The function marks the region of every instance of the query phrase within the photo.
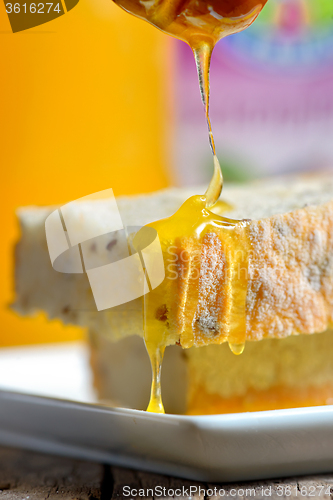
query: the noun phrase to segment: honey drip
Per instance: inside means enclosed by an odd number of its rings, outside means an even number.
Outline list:
[[[229,290],[223,308],[229,320],[224,326],[222,334],[216,336],[215,343],[227,341],[235,352],[240,354],[245,345],[245,303],[247,288],[247,275],[241,275],[241,279],[237,278],[238,268],[247,270],[248,244],[245,225],[241,230],[238,229],[240,221],[228,219],[221,215],[231,207],[219,201],[214,208],[218,213],[207,209],[207,197],[197,195],[188,199],[173,216],[150,224],[158,233],[163,253],[166,276],[161,285],[144,296],[144,337],[148,353],[152,362],[153,378],[150,403],[147,411],[163,412],[160,384],[161,366],[165,347],[177,343],[186,348],[205,344],[205,335],[201,334],[200,328],[195,327],[196,310],[200,288],[200,252],[206,237],[218,233],[222,248],[220,254],[225,256],[226,266],[231,272],[227,276],[223,285]]]
[[[147,410],[148,412],[161,413],[165,413],[163,404],[162,400],[161,387],[161,377],[162,363],[165,349],[165,345],[162,345],[158,342],[151,342],[150,335],[146,335],[146,341],[145,341],[148,354],[151,362],[152,370],[152,381],[151,388],[150,401]]]
[[[250,25],[257,17],[267,0],[185,0],[119,0],[113,1],[128,12],[149,22],[162,31],[188,43],[193,51],[197,67],[201,96],[205,109],[210,145],[213,154],[214,174],[204,196],[195,196],[186,201],[174,216],[150,225],[157,230],[161,244],[166,268],[168,252],[171,247],[187,238],[189,242],[200,242],[211,228],[219,228],[221,239],[225,237],[229,244],[229,249],[235,251],[240,246],[239,235],[235,238],[232,234],[237,222],[222,217],[209,210],[217,203],[223,187],[223,178],[216,152],[209,113],[209,73],[211,56],[215,44],[223,37],[241,31]],[[179,314],[172,318],[173,311],[167,310],[166,303],[175,303],[171,299],[178,296],[177,281],[167,274],[165,280],[158,288],[144,296],[144,336],[147,349],[151,362],[153,374],[151,396],[148,411],[164,413],[161,395],[161,369],[165,346],[179,342],[184,347],[191,347],[194,343],[200,345],[200,338],[194,339],[193,329],[187,319],[191,316],[190,305],[190,295],[198,286],[199,279],[190,286],[184,285],[182,304],[174,304]],[[239,284],[232,283],[229,317],[230,323],[225,339],[219,338],[218,343],[228,340],[231,351],[238,355],[243,351],[245,342],[245,309],[246,281],[239,280]],[[190,276],[197,267],[190,259],[187,270]],[[238,261],[230,259],[227,265],[233,270]],[[244,242],[244,251],[248,242]]]
[[[245,342],[238,344],[234,344],[229,342],[229,347],[232,352],[236,355],[239,355],[243,353],[245,346]]]
[[[209,111],[210,87],[209,81],[210,63],[212,51],[212,47],[209,43],[202,42],[195,48],[193,50],[197,68],[201,98],[204,106],[208,130],[210,147],[213,154],[214,168],[214,173],[205,194],[206,198],[206,204],[207,208],[214,206],[220,196],[223,186],[223,178],[221,168],[216,153],[215,145],[210,118]]]

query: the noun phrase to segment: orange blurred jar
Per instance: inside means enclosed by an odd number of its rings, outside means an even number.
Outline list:
[[[20,237],[14,210],[19,206],[60,204],[111,187],[116,195],[153,191],[167,186],[170,182],[168,143],[172,119],[172,109],[170,95],[172,40],[148,25],[125,13],[109,0],[80,0],[77,6],[65,15],[39,27],[12,34],[4,6],[0,7],[1,75],[0,89],[1,109],[1,218],[2,244],[0,248],[0,273],[2,277],[0,296],[0,346],[81,338],[82,332],[79,328],[65,327],[56,321],[49,322],[41,315],[34,319],[20,318],[10,311],[8,306],[13,299],[14,242]]]

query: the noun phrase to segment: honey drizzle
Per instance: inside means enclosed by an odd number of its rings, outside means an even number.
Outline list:
[[[222,172],[216,153],[215,143],[213,135],[209,111],[210,89],[209,77],[210,73],[210,64],[213,47],[209,42],[200,42],[197,47],[192,47],[197,68],[201,98],[205,109],[206,120],[207,122],[210,147],[213,155],[214,167],[214,173],[205,194],[206,198],[206,204],[207,208],[214,206],[221,194],[223,186],[223,179]]]
[[[228,232],[240,221],[232,221],[218,216],[208,210],[215,205],[221,193],[223,185],[223,178],[216,152],[209,113],[209,70],[212,51],[216,43],[223,37],[242,30],[249,26],[256,18],[267,0],[189,0],[185,3],[181,0],[114,0],[121,8],[134,15],[149,22],[161,30],[188,43],[193,51],[197,67],[201,96],[205,109],[210,145],[213,154],[214,168],[213,176],[204,196],[193,197],[186,201],[176,214],[170,218],[151,225],[157,229],[161,243],[164,259],[169,246],[173,244],[176,238],[201,238],[208,228],[215,225],[228,231],[225,235],[228,240]],[[162,284],[144,297],[144,336],[146,347],[152,364],[152,385],[150,402],[147,411],[164,413],[161,395],[161,369],[165,346],[178,342],[180,333],[182,347],[190,347],[193,343],[193,332],[186,332],[185,323],[171,325],[169,321],[162,322],[155,314],[156,307],[164,303],[168,288],[165,283],[167,276]],[[230,314],[229,334],[227,340],[233,353],[239,354],[244,350],[245,340],[245,310],[246,280],[240,280],[240,286],[234,286],[230,293],[232,298],[231,302],[233,309]],[[240,245],[237,239],[230,244],[234,251]],[[235,262],[239,264],[237,260],[228,262],[234,272]],[[248,242],[243,240],[244,250]],[[178,290],[172,290],[176,297]]]
[[[165,346],[179,342],[183,347],[188,348],[194,345],[204,345],[204,340],[197,338],[193,324],[195,316],[192,305],[196,307],[199,290],[200,269],[194,253],[184,257],[187,268],[185,279],[178,261],[177,280],[173,275],[174,269],[170,269],[168,257],[170,248],[177,248],[176,254],[183,253],[186,242],[192,241],[194,250],[201,248],[205,235],[213,233],[219,237],[223,247],[223,253],[230,272],[225,284],[228,294],[225,314],[228,319],[223,328],[224,341],[228,341],[234,351],[239,354],[245,341],[245,303],[247,288],[247,275],[237,278],[238,268],[247,270],[247,259],[248,253],[246,227],[236,232],[240,221],[228,219],[207,209],[207,197],[197,195],[188,199],[173,216],[150,224],[158,233],[164,257],[166,276],[161,285],[144,296],[144,339],[152,366],[153,380],[148,411],[163,413],[163,408],[160,384],[161,368]],[[231,208],[220,202],[216,205],[219,209],[220,214]],[[221,338],[220,334],[216,339],[216,343],[220,343]],[[172,304],[169,311],[166,304]],[[190,274],[198,269],[198,274]]]
[[[210,87],[209,80],[210,64],[213,45],[206,42],[200,42],[196,48],[192,47],[196,63],[201,97],[205,110],[206,119],[208,128],[209,142],[213,156],[214,166],[214,173],[205,194],[201,199],[204,203],[204,207],[209,208],[214,206],[217,202],[220,196],[223,186],[223,176],[217,156],[210,118],[209,111]],[[162,364],[166,343],[163,339],[167,336],[167,332],[160,333],[156,337],[156,332],[160,329],[155,327],[150,328],[148,319],[149,309],[154,311],[154,301],[150,295],[144,297],[144,335],[146,347],[151,362],[152,374],[152,381],[150,399],[147,412],[164,413],[164,409],[161,392],[161,376]],[[171,220],[170,224],[172,237],[175,237],[177,221]],[[187,215],[187,223],[189,227],[193,226],[193,214],[191,210]],[[202,213],[199,227],[208,225],[205,219],[208,213]],[[233,348],[234,344],[230,344],[232,351],[238,354],[237,347]],[[162,238],[160,232],[158,237]],[[153,305],[149,306],[152,301]]]
[[[154,342],[149,342],[149,335],[148,335],[145,342],[146,348],[150,359],[152,371],[152,379],[150,399],[147,409],[148,412],[161,413],[165,413],[165,412],[162,400],[161,387],[161,377],[162,363],[165,349],[165,345],[161,345]]]

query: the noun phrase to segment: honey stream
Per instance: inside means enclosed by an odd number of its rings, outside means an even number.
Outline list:
[[[214,173],[204,196],[191,196],[172,217],[150,224],[157,230],[161,244],[166,268],[168,251],[177,242],[176,247],[181,252],[182,243],[186,240],[200,242],[211,229],[219,228],[221,239],[225,238],[230,252],[237,251],[241,242],[232,234],[237,222],[222,217],[223,207],[219,206],[214,214],[210,209],[216,205],[223,187],[223,178],[216,152],[209,113],[209,74],[211,57],[214,46],[223,37],[241,31],[250,25],[257,17],[267,0],[114,0],[118,5],[128,12],[147,21],[164,32],[188,43],[193,51],[198,73],[201,96],[205,111],[208,128],[209,141],[213,156]],[[147,411],[164,413],[161,392],[161,368],[165,347],[171,344],[179,343],[184,347],[191,347],[195,342],[193,331],[186,318],[189,314],[190,294],[198,292],[199,278],[190,285],[186,283],[183,304],[174,304],[181,313],[171,321],[172,312],[166,307],[166,298],[170,304],[178,292],[174,282],[168,274],[165,279],[157,289],[144,296],[144,338],[151,362],[153,375],[150,401]],[[228,341],[231,349],[237,355],[243,351],[245,342],[245,310],[246,282],[238,281],[229,284],[231,298],[229,315],[231,319],[224,341]],[[228,265],[231,269],[237,260],[229,259]],[[188,273],[191,273],[191,266],[195,268],[196,264],[190,261]],[[245,249],[247,241],[242,241]]]

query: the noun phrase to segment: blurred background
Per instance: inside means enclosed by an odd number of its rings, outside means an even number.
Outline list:
[[[111,187],[116,196],[156,190],[172,185],[181,186],[207,183],[213,169],[193,57],[189,47],[159,32],[148,24],[128,15],[109,0],[80,0],[79,4],[67,14],[47,24],[15,34],[11,32],[4,5],[0,2],[1,134],[1,237],[0,346],[79,339],[83,331],[47,319],[41,314],[34,318],[20,318],[8,309],[14,295],[14,245],[20,234],[14,211],[18,206],[60,204]],[[333,163],[333,5],[331,0],[269,0],[257,21],[246,31],[219,42],[213,53],[211,75],[211,117],[218,153],[226,180],[240,182],[253,178],[298,171],[328,170]]]
[[[211,68],[211,118],[219,157],[226,180],[242,181],[257,177],[301,171],[326,170],[331,168],[333,155],[333,2],[329,0],[269,0],[256,21],[247,30],[220,41],[214,49]],[[177,47],[176,97],[179,107],[176,119],[177,133],[175,165],[177,165],[177,182],[183,184],[189,181],[194,184],[206,182],[212,169],[212,163],[204,140],[205,126],[199,101],[192,55],[186,45],[180,43]]]

